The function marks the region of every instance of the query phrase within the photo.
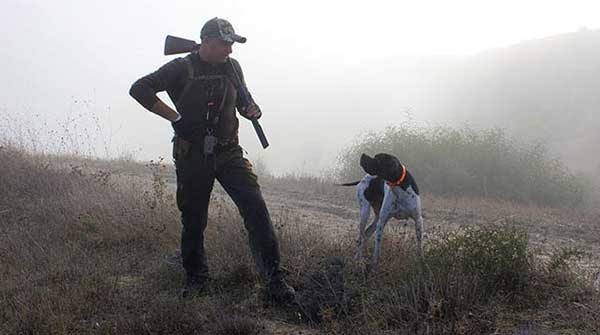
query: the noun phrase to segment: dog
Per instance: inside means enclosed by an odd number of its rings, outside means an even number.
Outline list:
[[[359,181],[338,185],[345,186],[352,186],[357,185],[356,191],[360,213],[359,231],[354,259],[362,260],[362,251],[371,236],[376,229],[376,236],[375,249],[370,264],[371,270],[376,271],[381,250],[381,243],[385,226],[390,218],[405,219],[411,218],[415,222],[417,251],[422,257],[423,251],[423,243],[424,227],[419,190],[414,178],[403,164],[394,156],[382,152],[372,157],[362,153],[360,160],[360,165],[367,174]],[[372,207],[375,217],[370,226],[366,228]]]

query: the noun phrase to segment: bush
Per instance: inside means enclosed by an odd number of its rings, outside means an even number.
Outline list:
[[[456,195],[479,196],[509,200],[532,202],[544,205],[578,206],[585,204],[591,191],[584,178],[576,176],[563,164],[551,157],[544,145],[518,143],[507,135],[503,129],[493,129],[475,130],[470,128],[456,129],[444,126],[428,128],[408,124],[401,127],[388,127],[384,132],[368,134],[342,152],[339,158],[337,177],[343,180],[359,179],[364,173],[357,163],[362,153],[373,154],[384,152],[396,155],[402,163],[407,165],[422,190],[441,195]]]
[[[454,333],[459,324],[466,328],[465,321],[472,332],[486,332],[492,328],[494,317],[491,308],[484,308],[489,302],[520,294],[528,287],[530,269],[527,248],[528,239],[526,234],[520,231],[508,228],[474,229],[466,229],[448,234],[431,242],[423,259],[416,256],[414,252],[403,252],[404,257],[409,257],[408,261],[404,261],[401,269],[382,268],[386,274],[372,281],[362,292],[364,311],[373,322],[373,328],[389,328],[412,329],[416,332],[428,328],[438,333]],[[479,315],[476,320],[464,321],[472,314]]]
[[[527,252],[528,238],[526,233],[512,228],[495,229],[491,228],[464,228],[463,230],[450,233],[440,240],[434,242],[427,254],[426,261],[429,267],[462,274],[471,280],[471,289],[478,288],[481,292],[483,297],[491,297],[498,292],[517,292],[523,289],[528,282],[529,270],[528,254]]]

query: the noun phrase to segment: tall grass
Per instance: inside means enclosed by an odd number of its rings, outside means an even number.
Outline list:
[[[207,294],[188,300],[179,300],[177,292],[185,279],[181,268],[162,261],[179,246],[179,215],[167,185],[160,179],[162,162],[153,162],[146,179],[73,166],[52,166],[45,158],[4,146],[0,152],[0,334],[264,334],[293,332],[338,334],[415,333],[458,334],[490,333],[498,329],[496,312],[501,309],[520,310],[551,304],[566,317],[555,317],[562,327],[588,333],[599,327],[600,300],[597,293],[577,280],[568,267],[569,259],[579,254],[570,249],[558,254],[546,264],[529,257],[527,236],[519,230],[503,227],[463,230],[445,235],[431,236],[424,258],[415,257],[414,242],[391,233],[385,236],[379,273],[366,276],[351,260],[355,235],[333,235],[316,222],[306,222],[300,215],[285,209],[272,213],[281,244],[282,258],[289,280],[298,290],[298,304],[294,306],[271,306],[265,301],[254,269],[245,231],[237,210],[219,194],[213,196],[206,236],[206,244],[212,279]],[[272,325],[278,322],[295,331],[282,331]],[[586,310],[573,309],[573,302],[585,306]]]
[[[546,147],[541,144],[521,143],[512,138],[502,129],[489,129],[477,130],[470,128],[458,129],[446,126],[430,127],[421,127],[409,123],[398,127],[389,127],[379,133],[369,133],[343,151],[339,158],[338,177],[345,180],[357,178],[364,174],[357,163],[362,153],[373,154],[384,152],[396,155],[402,163],[406,164],[424,192],[445,195],[462,195],[493,198],[536,203],[544,205],[578,207],[588,203],[591,189],[585,179],[572,173],[566,165],[551,156]]]
[[[170,268],[162,259],[172,254],[179,244],[179,213],[164,183],[152,179],[142,180],[132,177],[113,175],[105,171],[88,171],[78,166],[51,166],[45,156],[37,156],[4,145],[0,151],[0,213],[2,221],[0,233],[1,276],[0,285],[0,334],[99,334],[189,333],[228,334],[237,331],[241,334],[258,334],[262,326],[259,322],[229,311],[233,308],[222,299],[193,302],[178,301],[177,292],[183,281],[181,270]],[[254,284],[252,272],[235,266],[249,260],[247,253],[239,249],[220,252],[229,245],[220,243],[209,245],[216,276],[222,288],[230,280],[234,280],[236,289],[243,289],[243,281]],[[232,214],[217,207],[212,219],[219,222],[240,221]],[[227,241],[241,244],[246,240],[242,232],[227,230]],[[208,233],[212,241],[220,241],[225,233],[214,226]],[[162,168],[155,163],[150,168],[156,172]]]

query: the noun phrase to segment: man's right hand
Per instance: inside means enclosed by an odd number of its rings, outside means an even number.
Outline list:
[[[262,116],[262,113],[259,107],[254,102],[247,106],[244,111],[245,115],[249,118],[253,118],[258,119]]]
[[[185,139],[189,139],[192,135],[193,133],[193,129],[191,129],[189,122],[184,122],[184,121],[180,116],[179,120],[171,122],[172,126],[175,131],[176,135]]]

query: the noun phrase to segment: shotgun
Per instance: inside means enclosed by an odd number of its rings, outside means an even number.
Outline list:
[[[195,41],[168,35],[165,40],[164,55],[171,55],[190,52],[197,50],[200,46]],[[251,100],[250,95],[247,88],[241,80],[241,78],[230,59],[228,59],[229,65],[231,66],[234,78],[233,78],[237,91],[238,95],[242,101],[242,105],[246,107],[250,106]],[[269,143],[259,122],[256,118],[250,118],[251,122],[263,148],[268,148]]]

